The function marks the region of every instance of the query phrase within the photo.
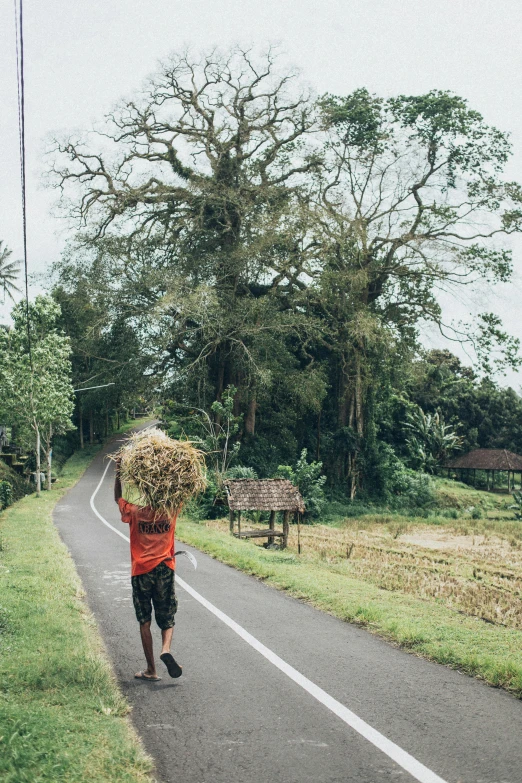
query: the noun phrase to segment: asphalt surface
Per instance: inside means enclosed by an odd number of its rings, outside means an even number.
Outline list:
[[[244,640],[201,602],[178,586],[179,607],[172,651],[185,670],[180,680],[171,680],[159,660],[160,683],[149,683],[134,679],[134,673],[145,665],[131,598],[129,544],[99,520],[89,505],[107,464],[105,452],[98,456],[80,481],[55,508],[55,522],[75,562],[122,689],[133,707],[132,718],[148,752],[155,758],[158,779],[164,783],[380,783],[384,781],[446,781],[450,783],[522,783],[522,703],[502,691],[490,688],[467,676],[400,651],[363,630],[332,618],[192,549],[199,562],[196,572],[185,558],[178,558],[177,576],[291,666],[428,769],[417,778],[346,723]],[[111,525],[127,534],[113,499],[113,470],[111,466],[96,496],[95,508]]]

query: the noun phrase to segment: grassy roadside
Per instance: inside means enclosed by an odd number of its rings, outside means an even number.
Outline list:
[[[291,551],[265,550],[249,541],[233,539],[227,533],[181,518],[176,529],[178,539],[196,547],[221,561],[257,577],[275,587],[286,591],[343,620],[360,624],[383,637],[418,655],[460,670],[479,678],[494,686],[503,687],[522,699],[522,631],[488,623],[449,608],[441,601],[430,601],[388,590],[342,572],[336,563],[322,562],[304,555],[300,557]]]
[[[152,765],[144,752],[128,718],[129,708],[118,688],[92,616],[82,598],[82,587],[72,561],[52,522],[51,514],[55,504],[80,477],[100,446],[76,453],[68,460],[52,492],[43,492],[41,498],[31,494],[0,514],[0,779],[6,783],[74,783],[88,780],[94,783],[150,783]],[[140,423],[134,420],[119,430],[124,431]]]

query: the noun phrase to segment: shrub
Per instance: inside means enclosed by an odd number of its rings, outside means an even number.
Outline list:
[[[320,514],[325,502],[324,492],[323,488],[327,477],[321,474],[322,466],[322,462],[307,462],[307,450],[303,448],[301,455],[294,468],[287,465],[281,465],[279,466],[275,477],[289,479],[298,488],[303,498],[306,508],[305,519],[317,518]]]
[[[214,470],[207,471],[207,486],[205,491],[194,500],[185,505],[185,512],[192,518],[201,520],[206,519],[216,519],[228,515],[228,507],[225,489],[223,485],[221,475],[216,474]],[[254,469],[248,466],[235,466],[228,469],[223,478],[226,479],[257,479],[257,475]]]
[[[245,466],[234,466],[228,470],[226,474],[226,478],[233,479],[257,479],[258,477],[256,472],[253,467]]]
[[[442,516],[449,519],[458,519],[459,517],[459,510],[455,508],[449,508],[451,509],[446,509],[441,512]]]
[[[422,508],[434,503],[435,496],[432,479],[429,475],[404,468],[404,470],[398,473],[394,489],[397,496],[393,504],[397,507],[402,508]]]
[[[388,443],[375,442],[370,452],[366,454],[364,467],[366,473],[371,473],[372,480],[365,493],[369,499],[386,504],[396,509],[420,508],[434,503],[435,497],[433,483],[431,477],[424,473],[407,468]]]
[[[3,480],[0,483],[0,510],[5,508],[11,504],[13,500],[13,488],[10,482]]]
[[[508,508],[514,510],[515,514],[515,518],[518,520],[522,520],[522,492],[513,491],[513,499],[515,502]]]
[[[474,507],[472,510],[471,514],[471,518],[474,519],[478,520],[483,518],[483,512],[481,508],[479,507]]]
[[[11,486],[12,492],[10,503],[12,503],[23,497],[30,492],[34,491],[34,487],[30,486],[24,477],[19,474],[0,459],[0,482],[6,482]]]
[[[380,508],[368,505],[356,499],[352,501],[347,499],[343,501],[333,500],[326,502],[321,513],[321,520],[327,522],[340,519],[357,518],[365,515],[379,513]]]
[[[225,491],[220,479],[216,474],[214,470],[208,470],[207,475],[207,485],[205,491],[196,498],[185,505],[185,512],[191,517],[197,519],[216,519],[228,514],[228,510]]]

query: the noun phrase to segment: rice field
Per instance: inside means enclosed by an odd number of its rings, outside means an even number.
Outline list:
[[[365,520],[350,519],[339,525],[300,525],[301,558],[322,565],[336,574],[364,580],[382,589],[414,596],[443,604],[469,616],[479,618],[487,622],[522,630],[522,523],[485,520],[447,520],[428,523],[424,520],[404,520],[392,516]],[[292,524],[289,539],[289,551],[298,554],[298,527]],[[228,520],[206,521],[207,526],[224,532],[228,530]],[[252,527],[265,526],[252,521]]]

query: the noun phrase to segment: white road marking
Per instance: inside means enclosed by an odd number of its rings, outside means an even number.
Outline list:
[[[354,730],[391,759],[420,783],[447,783],[443,779],[416,759],[406,751],[383,735],[277,655],[227,615],[211,603],[176,574],[176,581],[185,591],[226,625],[248,644],[304,690]],[[131,542],[127,536],[108,522],[95,507],[94,500],[105,478],[111,463],[109,462],[99,482],[90,499],[91,509],[101,522],[126,541]]]

